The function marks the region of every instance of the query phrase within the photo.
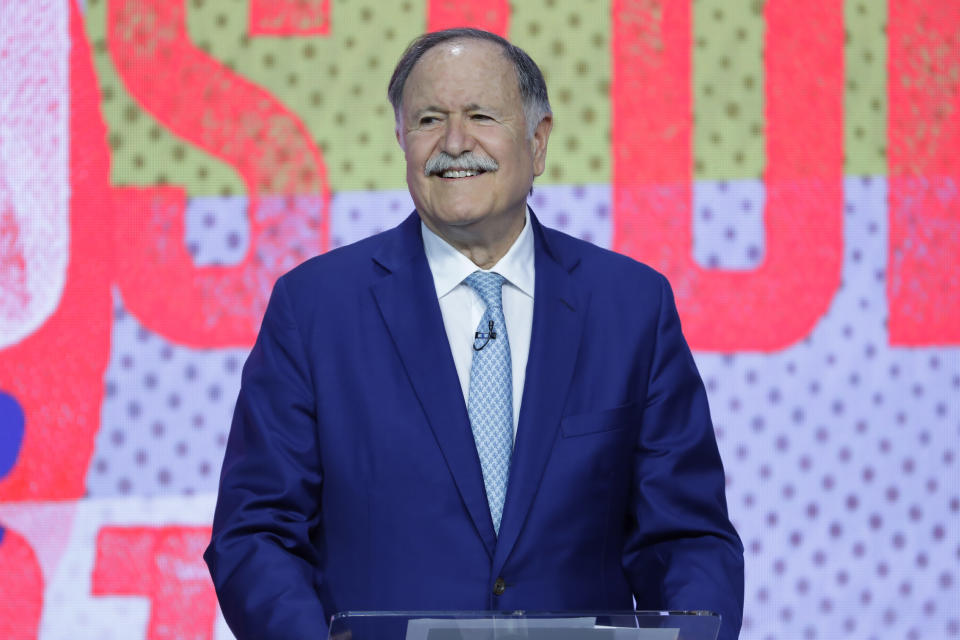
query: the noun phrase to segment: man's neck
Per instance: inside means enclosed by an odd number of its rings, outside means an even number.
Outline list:
[[[498,225],[494,228],[479,229],[479,224],[466,227],[447,227],[438,229],[424,221],[429,229],[464,255],[479,268],[486,270],[494,266],[509,250],[524,228],[526,215],[525,208],[522,216],[512,216],[505,225]],[[487,223],[486,227],[494,226]]]

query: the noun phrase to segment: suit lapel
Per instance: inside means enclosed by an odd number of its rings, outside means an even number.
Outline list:
[[[564,397],[571,381],[580,344],[584,311],[584,304],[573,285],[569,271],[576,265],[576,259],[565,263],[552,249],[541,226],[532,215],[535,236],[535,282],[533,327],[518,427],[502,521],[493,564],[494,573],[499,573],[515,543],[540,485],[540,481],[556,439],[563,408],[558,399]]]
[[[403,223],[375,256],[375,261],[390,271],[372,287],[374,297],[439,446],[444,456],[456,486],[480,536],[492,558],[496,541],[485,493],[479,460],[457,374],[449,348],[432,277],[422,244],[419,219],[414,213]]]

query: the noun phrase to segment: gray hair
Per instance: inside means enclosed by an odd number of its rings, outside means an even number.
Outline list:
[[[532,137],[534,131],[541,120],[552,113],[548,98],[546,84],[541,71],[537,65],[527,53],[500,36],[487,31],[466,27],[448,29],[424,34],[415,39],[406,49],[396,66],[389,83],[387,95],[398,121],[404,86],[415,65],[426,52],[444,42],[460,39],[476,39],[489,41],[499,45],[507,59],[513,63],[516,71],[520,96],[523,102],[528,137]]]

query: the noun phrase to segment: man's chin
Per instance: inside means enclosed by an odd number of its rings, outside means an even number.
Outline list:
[[[489,217],[489,213],[484,211],[480,211],[473,207],[466,206],[462,207],[443,208],[437,211],[434,218],[443,224],[451,227],[466,228],[479,224]]]
[[[471,224],[481,220],[491,214],[491,205],[489,197],[489,190],[483,189],[458,188],[458,193],[434,193],[442,197],[433,198],[431,209],[436,219],[453,224]]]

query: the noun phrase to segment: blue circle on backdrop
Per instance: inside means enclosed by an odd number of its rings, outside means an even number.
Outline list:
[[[13,467],[19,454],[23,439],[25,423],[25,418],[23,410],[20,404],[12,395],[0,390],[0,480],[7,475]]]

